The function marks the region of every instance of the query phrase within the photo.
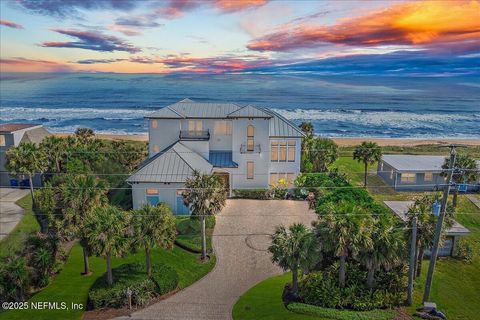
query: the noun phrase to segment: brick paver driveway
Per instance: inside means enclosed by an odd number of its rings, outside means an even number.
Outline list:
[[[308,210],[307,202],[279,200],[264,201],[254,200],[228,200],[227,205],[217,219],[213,240],[213,245],[217,258],[217,263],[214,269],[205,277],[191,286],[169,298],[133,314],[132,318],[145,319],[231,319],[232,307],[242,294],[257,283],[264,279],[283,272],[271,263],[270,254],[266,251],[270,242],[269,236],[277,225],[281,224],[286,225],[296,222],[302,222],[308,225],[316,218],[315,214]]]

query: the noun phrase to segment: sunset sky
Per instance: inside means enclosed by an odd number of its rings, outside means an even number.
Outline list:
[[[356,74],[406,76],[427,75],[431,76],[480,75],[480,0],[460,1],[291,1],[245,0],[180,0],[176,1],[94,0],[71,1],[53,0],[0,0],[1,72],[106,72],[129,73],[215,73],[228,72],[277,73]]]

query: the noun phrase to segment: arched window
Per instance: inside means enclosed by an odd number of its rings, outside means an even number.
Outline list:
[[[247,151],[254,151],[254,133],[255,129],[253,125],[248,125],[247,128]]]

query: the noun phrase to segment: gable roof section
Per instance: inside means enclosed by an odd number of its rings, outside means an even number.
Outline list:
[[[270,120],[270,124],[269,133],[270,137],[275,137],[296,138],[301,138],[305,136],[303,132],[293,123],[282,116],[276,112],[265,108],[261,108],[266,112],[272,115],[272,117]]]
[[[35,127],[40,126],[40,124],[27,124],[11,123],[8,123],[4,124],[0,124],[0,133],[11,133],[16,131]]]
[[[218,118],[226,118],[227,115],[241,108],[241,107],[233,103],[212,103],[198,102],[188,99],[183,99],[183,100],[163,108],[147,116],[147,118]]]
[[[272,118],[272,115],[268,113],[263,110],[258,108],[251,105],[250,105],[243,107],[227,115],[228,118]]]
[[[202,173],[210,173],[214,167],[211,164],[197,153],[188,148],[180,142],[176,142],[161,152],[144,162],[138,170],[127,179],[127,182],[155,182],[153,183],[176,182],[183,183],[187,178],[191,177],[194,170],[196,170]]]
[[[20,142],[20,143],[25,142],[29,142],[37,144],[42,143],[43,139],[51,135],[51,134],[46,128],[42,127],[37,127],[39,128],[34,128],[25,132]]]

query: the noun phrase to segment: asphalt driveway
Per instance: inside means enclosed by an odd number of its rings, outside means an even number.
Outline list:
[[[0,188],[0,240],[6,237],[15,227],[22,218],[24,214],[24,209],[14,203],[29,193],[29,190],[10,188]]]
[[[235,199],[227,201],[226,207],[218,216],[213,238],[213,245],[217,259],[217,263],[214,269],[202,279],[191,286],[167,299],[159,302],[147,308],[132,314],[133,319],[231,319],[232,307],[242,294],[257,283],[269,277],[282,273],[281,269],[271,263],[270,254],[267,250],[270,243],[269,236],[278,224],[289,225],[295,222],[302,222],[308,225],[316,218],[315,214],[308,210],[307,202],[280,200],[272,200],[268,201]]]

